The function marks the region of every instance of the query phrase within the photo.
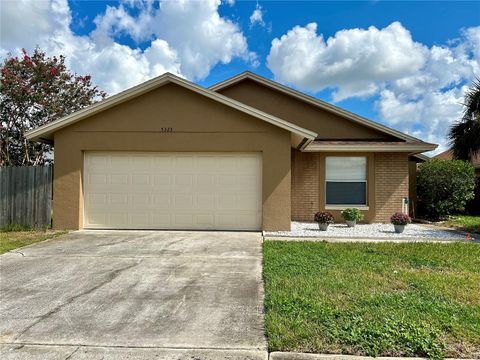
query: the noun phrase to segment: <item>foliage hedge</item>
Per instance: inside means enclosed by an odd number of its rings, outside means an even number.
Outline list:
[[[464,211],[466,203],[474,197],[475,177],[475,170],[472,164],[468,162],[459,160],[446,160],[432,159],[421,165],[417,175],[417,192],[419,213],[432,221],[442,219],[452,214]]]

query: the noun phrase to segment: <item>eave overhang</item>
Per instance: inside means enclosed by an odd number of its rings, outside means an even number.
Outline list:
[[[308,152],[405,152],[411,155],[433,150],[436,149],[437,145],[419,141],[417,142],[386,142],[354,141],[326,141],[316,140],[307,145],[303,151]]]

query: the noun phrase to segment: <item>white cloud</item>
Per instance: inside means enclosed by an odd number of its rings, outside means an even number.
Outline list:
[[[97,29],[92,35],[99,40],[123,33],[129,35],[136,41],[144,41],[153,38],[164,39],[177,52],[181,63],[181,71],[187,77],[193,79],[200,79],[206,77],[212,67],[218,63],[228,63],[235,57],[242,58],[247,61],[253,61],[256,57],[254,53],[249,52],[246,39],[236,24],[225,18],[220,17],[218,10],[221,0],[188,1],[183,0],[179,1],[161,1],[158,10],[150,5],[135,5],[139,13],[136,17],[130,15],[123,4],[116,7],[109,7],[105,14],[96,18]]]
[[[311,23],[304,27],[297,26],[279,39],[274,39],[267,60],[268,66],[279,81],[292,84],[300,88],[315,91],[330,87],[335,87],[336,91],[334,95],[336,101],[352,96],[366,96],[371,95],[378,91],[378,82],[394,80],[417,71],[424,65],[428,52],[426,48],[420,44],[413,41],[409,32],[397,21],[385,28],[380,30],[372,26],[367,29],[352,29],[340,31],[325,41],[322,34],[317,35],[317,23]]]
[[[255,8],[249,19],[250,21],[250,27],[252,27],[256,25],[265,26],[265,23],[263,18],[263,14],[262,7],[257,3]]]
[[[426,92],[423,96],[413,99],[390,90],[383,90],[377,103],[377,107],[381,117],[387,120],[388,124],[400,130],[408,133],[425,141],[440,144],[440,148],[436,152],[436,153],[446,150],[446,141],[445,136],[451,123],[461,117],[462,113],[462,109],[461,105],[467,86],[455,88],[442,92],[437,90],[437,91]]]
[[[71,16],[66,1],[61,0],[43,1],[20,0],[12,1],[1,1],[0,22],[0,44],[2,48],[7,50],[21,47],[30,48],[34,47],[37,43],[39,38],[50,36],[66,30],[71,20]]]
[[[176,0],[160,2],[159,6],[154,6],[154,1],[124,0],[116,7],[108,6],[105,12],[95,19],[96,29],[87,36],[76,36],[70,29],[72,17],[67,0],[36,1],[32,0],[2,1],[0,44],[0,56],[5,56],[9,52],[16,53],[23,47],[31,51],[37,45],[49,54],[63,54],[67,56],[68,65],[76,72],[91,75],[97,85],[110,94],[120,91],[168,71],[192,79],[203,79],[217,63],[229,63],[235,56],[255,63],[256,55],[248,51],[246,39],[236,24],[218,14],[219,0],[199,1]],[[120,34],[127,35],[138,42],[147,42],[148,46],[143,50],[118,43],[114,37]],[[137,15],[131,16],[132,6]]]
[[[317,26],[314,22],[304,27],[297,26],[279,39],[274,39],[267,59],[268,65],[277,80],[293,85],[301,89],[315,92],[327,88],[331,88],[334,101],[340,101],[347,98],[377,96],[376,107],[380,117],[386,124],[428,141],[442,144],[446,143],[445,136],[451,123],[461,117],[463,96],[467,85],[474,78],[475,74],[480,75],[480,27],[463,29],[460,37],[443,46],[437,45],[430,47],[414,41],[409,31],[396,21],[385,28],[351,29],[340,31],[325,41],[321,34],[317,35]]]

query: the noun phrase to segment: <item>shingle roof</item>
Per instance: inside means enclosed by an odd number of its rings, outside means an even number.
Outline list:
[[[453,152],[452,150],[448,150],[439,154],[434,157],[435,158],[443,160],[452,160],[453,158]],[[477,168],[480,168],[480,151],[471,161],[473,165]]]

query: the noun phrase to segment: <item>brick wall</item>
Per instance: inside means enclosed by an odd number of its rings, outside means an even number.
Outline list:
[[[394,212],[402,210],[402,199],[408,196],[409,191],[408,166],[408,155],[401,153],[375,153],[375,193],[376,213],[374,219],[375,222],[388,222],[391,216]]]
[[[319,165],[320,153],[307,153],[298,151],[292,149],[292,189],[291,198],[292,204],[291,208],[293,221],[313,221],[313,214],[319,210]]]

